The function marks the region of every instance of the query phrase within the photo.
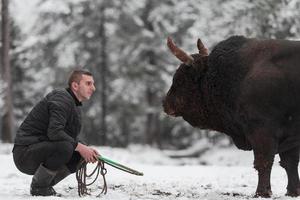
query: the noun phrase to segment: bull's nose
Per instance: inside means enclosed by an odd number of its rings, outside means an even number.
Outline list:
[[[170,106],[165,99],[162,101],[162,104],[164,111],[167,115],[174,116],[175,115],[175,111],[173,109],[172,110]]]

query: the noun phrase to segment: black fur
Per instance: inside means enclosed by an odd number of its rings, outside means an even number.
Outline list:
[[[193,54],[194,62],[191,67],[182,63],[174,75],[173,83],[164,101],[164,109],[166,113],[175,116],[181,116],[194,127],[214,130],[225,133],[231,137],[238,148],[245,150],[254,150],[254,167],[258,170],[259,180],[256,192],[257,196],[267,197],[271,195],[270,175],[275,153],[280,153],[281,164],[286,170],[288,177],[287,195],[294,196],[300,196],[300,184],[297,167],[299,162],[300,130],[300,55],[300,42],[283,40],[263,40],[246,38],[241,36],[234,36],[218,44],[208,56]]]

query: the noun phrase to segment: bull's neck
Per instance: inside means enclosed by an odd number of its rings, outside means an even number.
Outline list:
[[[214,96],[215,93],[211,91],[215,88],[210,86],[205,78],[202,82],[201,87],[201,92],[202,96],[201,96],[203,104],[202,108],[203,110],[203,117],[206,118],[202,121],[205,121],[207,127],[206,128],[208,129],[217,131],[222,132],[226,132],[226,128],[224,112],[224,105],[220,102],[218,101],[218,97]]]

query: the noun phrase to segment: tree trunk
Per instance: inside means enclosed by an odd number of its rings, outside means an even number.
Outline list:
[[[147,86],[146,91],[146,100],[148,109],[149,109],[146,114],[145,135],[146,133],[146,144],[150,144],[151,145],[155,144],[159,146],[157,147],[161,147],[160,126],[159,114],[158,113],[156,109],[157,107],[157,92],[150,88],[152,87]]]
[[[146,99],[148,110],[146,114],[145,135],[146,133],[146,144],[153,144],[155,140],[154,135],[154,120],[153,103],[153,92],[152,92],[150,87],[148,86],[147,85],[146,92]]]
[[[129,140],[129,135],[130,131],[128,119],[128,115],[126,111],[123,108],[120,112],[122,113],[119,122],[120,120],[121,136],[121,143],[120,143],[122,147],[127,147],[130,141]]]
[[[160,125],[159,116],[157,110],[156,110],[158,102],[157,101],[157,92],[156,88],[153,87],[151,81],[149,81],[151,82],[146,84],[146,89],[145,93],[148,110],[146,114],[146,122],[145,126],[146,142],[148,144],[155,144],[159,146],[161,146],[160,135]],[[155,5],[154,1],[147,1],[144,10],[142,17],[141,17],[145,25],[145,27],[148,31],[153,32],[154,28],[152,24],[149,20],[149,16],[151,11],[155,6]],[[152,50],[148,50],[147,54],[147,60],[149,60],[149,65],[153,66],[157,65],[155,56],[155,52]],[[155,76],[155,74],[149,73],[149,76]],[[152,79],[151,77],[150,80]]]
[[[101,62],[99,67],[101,68],[100,74],[101,80],[101,88],[102,86],[101,95],[101,106],[102,110],[101,119],[101,141],[100,141],[102,145],[106,145],[107,141],[107,124],[106,120],[107,114],[107,55],[106,50],[107,46],[106,39],[107,39],[105,29],[105,24],[106,20],[105,13],[105,5],[102,5],[100,11],[99,10],[101,17],[100,28],[99,32],[101,40],[100,39],[101,44],[101,48],[100,52]]]
[[[7,142],[11,143],[12,141],[13,132],[14,120],[13,114],[12,93],[12,84],[10,66],[9,47],[10,41],[9,28],[9,13],[8,4],[9,4],[8,0],[2,0],[2,53],[1,51],[2,57],[1,61],[2,63],[2,77],[6,86],[5,87],[4,92],[5,90],[4,101],[4,113],[2,117],[1,138],[3,142]]]

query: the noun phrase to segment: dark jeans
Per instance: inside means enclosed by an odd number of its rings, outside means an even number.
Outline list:
[[[81,157],[79,153],[75,151],[71,143],[66,141],[57,141],[55,142],[46,141],[26,146],[20,145],[15,145],[13,150],[13,154],[14,162],[17,168],[22,172],[29,175],[33,175],[41,163],[47,168],[51,170],[58,170],[65,165],[70,171],[72,173],[76,172],[77,165],[80,163]]]

